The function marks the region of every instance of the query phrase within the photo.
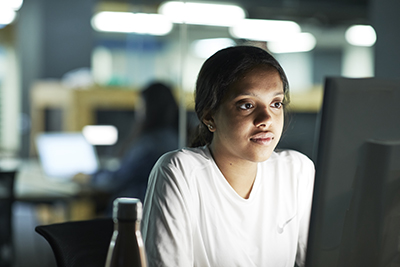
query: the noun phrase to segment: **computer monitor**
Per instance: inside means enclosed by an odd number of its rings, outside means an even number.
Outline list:
[[[92,174],[97,171],[99,167],[98,158],[95,149],[85,138],[81,132],[50,132],[48,133],[41,133],[36,138],[36,142],[39,158],[44,172],[48,178],[53,178],[59,180],[69,180],[73,178],[73,176],[79,173]]]
[[[317,123],[318,134],[316,144],[316,175],[306,263],[306,267],[315,267],[400,266],[400,81],[389,81],[372,78],[355,79],[345,78],[326,78],[323,104]]]

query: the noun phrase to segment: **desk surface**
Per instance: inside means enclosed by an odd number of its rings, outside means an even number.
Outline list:
[[[97,216],[98,208],[104,208],[105,203],[109,200],[109,196],[104,192],[88,186],[84,186],[75,182],[57,179],[46,176],[42,169],[38,159],[20,160],[5,160],[1,157],[0,162],[0,170],[7,171],[16,171],[14,186],[14,196],[16,201],[27,202],[33,204],[40,204],[36,207],[42,211],[37,214],[43,214],[42,219],[48,223],[55,222],[59,222],[71,220],[86,220],[95,218]],[[58,205],[60,203],[63,205]]]
[[[76,183],[71,181],[59,180],[55,178],[47,177],[44,173],[37,159],[21,160],[18,165],[18,172],[17,172],[14,190],[16,200],[27,201],[52,201],[60,199],[68,199],[78,195],[82,190],[81,186]]]

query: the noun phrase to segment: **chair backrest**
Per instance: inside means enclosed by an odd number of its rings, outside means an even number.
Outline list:
[[[12,207],[14,200],[14,183],[16,171],[10,171],[0,170],[0,267],[5,267],[12,266],[14,256],[14,252],[12,238]]]
[[[111,239],[114,225],[111,218],[107,218],[103,219],[98,219],[83,221],[76,221],[47,225],[43,225],[35,227],[35,231],[44,237],[50,245],[53,251],[56,261],[58,267],[104,267],[108,249]]]

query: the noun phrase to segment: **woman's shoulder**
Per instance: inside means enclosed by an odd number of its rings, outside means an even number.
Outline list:
[[[203,166],[205,163],[210,161],[211,156],[207,147],[199,147],[195,148],[184,148],[175,150],[168,152],[161,156],[157,163],[158,166],[176,166],[182,168],[188,168],[186,167],[192,168],[196,166]]]
[[[178,184],[182,187],[189,188],[191,183],[195,181],[197,177],[201,177],[204,172],[210,165],[210,157],[208,148],[204,147],[197,148],[184,148],[168,152],[161,156],[154,166],[150,175],[150,183],[154,182],[158,184],[169,183]]]

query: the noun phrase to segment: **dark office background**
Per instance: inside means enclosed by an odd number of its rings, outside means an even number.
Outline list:
[[[96,4],[100,2],[95,0],[26,0],[19,12],[14,34],[20,69],[21,81],[21,112],[29,118],[30,112],[30,93],[32,82],[41,79],[59,79],[67,72],[74,69],[91,66],[91,53],[98,40],[96,33],[89,23]],[[319,25],[326,29],[344,25],[359,24],[368,24],[374,26],[378,37],[374,49],[374,68],[375,76],[381,78],[400,78],[400,32],[397,27],[400,23],[400,1],[395,0],[235,0],[233,1],[218,1],[237,3],[247,10],[249,18],[278,19],[287,19]],[[32,211],[29,206],[21,206],[16,208],[14,229],[18,229],[15,236],[18,260],[18,267],[33,266],[55,266],[46,243],[29,228],[34,224]],[[300,112],[294,114],[279,146],[297,149],[313,158],[316,113]],[[335,76],[340,75],[342,51],[337,49],[317,49],[313,50],[313,82],[322,83],[325,76]],[[98,124],[108,124],[115,117],[120,118],[115,122],[124,136],[128,127],[126,121],[131,119],[133,114],[124,112],[115,116],[115,111],[98,110]],[[48,124],[46,130],[53,130],[61,128],[60,122],[61,114],[59,110],[48,110],[46,114]],[[20,157],[29,157],[30,139],[29,127],[22,128]],[[131,1],[113,1],[141,5],[157,5],[161,1],[147,0]],[[189,125],[194,121],[193,114],[189,114]],[[37,254],[49,256],[38,259]]]
[[[20,11],[15,36],[21,69],[22,103],[22,113],[30,115],[29,92],[32,82],[38,79],[59,78],[70,70],[85,67],[91,67],[91,52],[97,40],[96,35],[89,22],[95,6],[99,1],[89,0],[54,1],[50,0],[32,0],[25,1]],[[294,20],[300,23],[310,21],[322,27],[334,27],[338,25],[363,24],[370,24],[375,28],[378,38],[375,47],[375,77],[395,78],[400,76],[400,52],[397,47],[400,42],[400,32],[394,28],[400,23],[398,13],[400,2],[395,0],[344,0],[340,1],[328,0],[287,0],[283,1],[273,0],[266,1],[246,0],[246,1],[232,1],[238,3],[248,11],[248,18],[288,19]],[[332,49],[328,51],[316,48],[313,55],[315,67],[313,71],[313,81],[322,84],[325,75],[331,76],[340,75],[340,51]],[[29,153],[29,131],[22,133],[21,139],[22,143],[20,155],[26,157]],[[140,5],[159,4],[159,1],[121,1],[120,2]]]

